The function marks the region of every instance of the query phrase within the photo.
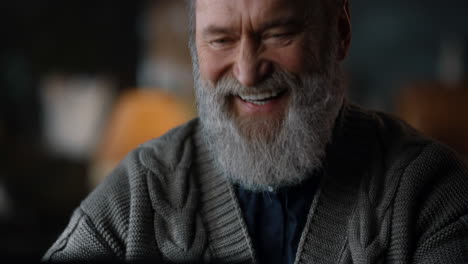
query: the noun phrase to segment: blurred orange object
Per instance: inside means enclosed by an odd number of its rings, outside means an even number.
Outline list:
[[[179,99],[169,93],[154,89],[135,89],[123,93],[117,100],[109,121],[105,128],[101,143],[98,149],[96,157],[92,165],[92,171],[90,177],[92,187],[101,181],[103,177],[107,175],[127,153],[141,144],[149,140],[160,136],[169,130],[177,126],[182,124],[195,117],[195,112],[188,103],[184,103]]]
[[[445,143],[449,145],[465,157],[468,157],[468,82],[456,84],[426,83],[420,83],[405,87],[397,100],[397,112],[400,117],[414,127],[428,136]]]

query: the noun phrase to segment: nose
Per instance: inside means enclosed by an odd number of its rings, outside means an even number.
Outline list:
[[[254,40],[248,39],[244,39],[241,43],[238,52],[233,71],[235,78],[243,85],[247,87],[253,86],[260,82],[268,76],[272,70],[272,66],[270,61],[264,58],[261,58],[259,50],[258,45]]]

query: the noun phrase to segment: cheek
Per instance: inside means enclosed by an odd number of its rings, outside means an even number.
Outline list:
[[[204,79],[210,82],[214,85],[228,70],[229,66],[229,57],[225,54],[219,54],[216,52],[210,51],[206,48],[202,46],[197,46],[198,57],[198,61],[200,69],[200,76]]]
[[[304,70],[304,65],[303,54],[301,51],[293,50],[295,51],[290,51],[278,53],[276,58],[276,62],[280,67],[289,72],[294,73],[302,73]]]
[[[313,48],[306,48],[311,46],[298,44],[293,46],[287,47],[274,51],[270,56],[273,62],[283,69],[291,73],[298,74],[302,74],[317,70],[319,66],[316,55]]]

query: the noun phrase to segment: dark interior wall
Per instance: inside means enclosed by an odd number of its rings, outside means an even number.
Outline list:
[[[29,57],[36,69],[41,73],[53,70],[66,71],[84,71],[88,72],[97,71],[108,71],[122,73],[127,71],[132,72],[135,67],[138,47],[137,25],[137,17],[141,7],[139,1],[116,1],[102,0],[98,1],[84,0],[62,1],[58,0],[20,1],[3,1],[2,14],[4,22],[2,27],[6,32],[2,35],[7,36],[4,42],[5,48],[12,52],[19,52]],[[128,77],[127,83],[133,83],[132,78]]]
[[[365,105],[384,110],[393,110],[394,97],[401,85],[416,81],[427,80],[437,80],[439,72],[441,48],[443,44],[452,41],[460,41],[465,48],[465,55],[461,59],[468,66],[468,19],[467,15],[468,7],[468,1],[462,0],[414,0],[410,1],[402,0],[381,0],[377,1],[359,0],[350,0],[353,26],[353,38],[350,56],[346,62],[346,69],[350,72],[351,96],[355,101]],[[465,77],[468,69],[465,65]]]
[[[0,11],[0,34],[2,40],[0,44],[0,122],[4,123],[4,130],[11,135],[25,135],[25,139],[32,136],[31,131],[38,131],[39,122],[38,88],[40,79],[44,74],[53,72],[66,73],[95,74],[104,74],[117,80],[118,87],[122,89],[135,86],[136,82],[136,70],[140,46],[138,32],[138,17],[142,7],[142,1],[74,0],[65,1],[55,0],[17,0],[13,1],[2,1]]]

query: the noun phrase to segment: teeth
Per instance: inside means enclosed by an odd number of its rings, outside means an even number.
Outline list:
[[[240,95],[241,99],[258,104],[260,104],[260,102],[255,102],[258,101],[264,101],[277,96],[283,91],[274,91],[272,92],[267,92],[258,94]]]
[[[264,105],[268,102],[266,101],[247,101],[256,105]]]

